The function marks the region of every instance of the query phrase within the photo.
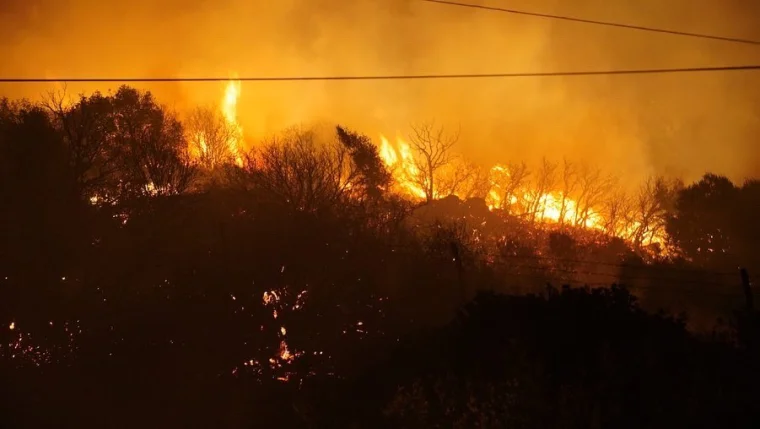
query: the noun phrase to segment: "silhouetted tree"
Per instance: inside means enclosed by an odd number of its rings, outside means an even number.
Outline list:
[[[65,91],[59,93],[51,92],[44,104],[56,120],[56,125],[62,133],[71,168],[77,183],[77,191],[82,199],[86,200],[106,193],[107,189],[114,186],[114,178],[117,168],[115,141],[116,125],[114,121],[112,99],[97,92],[88,97],[81,95],[75,103],[69,105]]]
[[[497,166],[491,170],[491,184],[498,188],[500,204],[498,208],[512,214],[513,198],[515,204],[525,206],[524,196],[522,192],[518,192],[526,185],[530,174],[527,164],[524,162],[519,163],[511,162],[505,166]]]
[[[7,295],[5,299],[33,313],[51,310],[61,298],[60,277],[78,271],[83,248],[90,242],[88,227],[89,219],[87,207],[80,197],[76,172],[72,168],[67,146],[61,133],[45,108],[25,102],[15,103],[0,99],[0,201],[0,222],[5,226],[0,233],[0,279],[15,279],[16,288],[1,288]]]
[[[675,210],[668,214],[666,221],[666,230],[671,241],[682,252],[685,257],[697,264],[707,267],[721,267],[725,269],[736,265],[740,256],[736,253],[744,225],[738,224],[740,190],[727,178],[707,173],[700,181],[680,191],[676,197]]]
[[[248,167],[250,176],[257,186],[299,210],[308,212],[335,208],[342,204],[349,204],[348,198],[352,188],[361,184],[360,170],[354,165],[347,149],[338,142],[319,142],[313,130],[304,130],[292,129],[279,138],[275,138],[253,154],[253,163]]]
[[[543,158],[540,166],[536,172],[530,195],[530,201],[527,212],[533,221],[540,220],[544,218],[547,203],[545,195],[554,191],[557,181],[557,163],[551,162],[547,158]]]
[[[574,164],[566,159],[563,159],[561,175],[561,185],[560,194],[561,200],[559,214],[559,221],[561,225],[564,225],[567,217],[570,203],[579,182],[578,175]],[[571,207],[576,211],[578,207]]]
[[[582,165],[578,172],[578,189],[577,206],[575,221],[575,225],[585,225],[589,218],[590,214],[593,209],[601,204],[615,184],[615,178],[610,175],[605,175],[600,168],[592,168],[587,165]]]
[[[114,144],[118,166],[119,194],[131,197],[146,195],[176,195],[185,191],[190,185],[197,171],[191,161],[183,127],[176,116],[157,104],[150,92],[141,92],[123,85],[112,98],[112,111],[115,130],[115,139]]]
[[[454,156],[451,150],[458,140],[459,134],[448,134],[442,126],[436,126],[433,122],[412,126],[412,133],[409,138],[410,146],[415,153],[414,158],[417,174],[411,178],[417,186],[424,190],[426,201],[431,202],[437,195],[437,177],[443,167],[449,165]]]
[[[380,158],[377,148],[368,137],[351,131],[338,125],[336,129],[339,142],[343,145],[348,152],[357,171],[357,187],[361,187],[363,192],[358,193],[360,197],[363,193],[369,198],[373,200],[379,200],[388,189],[392,181],[391,175]]]
[[[187,118],[185,126],[191,152],[202,166],[208,169],[221,164],[235,162],[235,156],[230,149],[230,142],[241,139],[239,128],[228,122],[222,114],[212,107],[200,107],[193,110]]]
[[[660,238],[665,229],[665,222],[669,207],[674,199],[680,183],[669,181],[662,177],[650,177],[640,187],[634,198],[632,217],[633,229],[631,240],[636,249],[653,243],[655,239]]]
[[[621,189],[614,189],[605,197],[602,203],[601,213],[605,221],[604,228],[609,235],[616,237],[628,237],[628,232],[631,228],[631,217],[630,215],[633,210],[631,197],[628,193]]]
[[[488,192],[488,186],[487,175],[483,174],[482,169],[473,163],[460,159],[456,159],[451,161],[448,165],[441,169],[438,179],[438,197],[442,198],[453,195],[456,195],[463,199],[475,197],[484,197]]]

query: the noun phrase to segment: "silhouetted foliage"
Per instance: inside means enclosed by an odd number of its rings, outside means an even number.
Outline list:
[[[80,197],[85,200],[96,194],[103,194],[106,187],[114,185],[113,178],[117,166],[112,143],[112,137],[116,131],[115,124],[113,120],[113,107],[111,98],[96,92],[89,97],[81,96],[71,107],[66,107],[66,93],[58,95],[52,93],[46,105],[52,114],[63,137],[69,157],[69,163],[77,182]]]
[[[392,178],[389,172],[381,160],[379,156],[377,148],[368,137],[353,132],[342,127],[336,127],[338,139],[343,146],[347,149],[360,176],[358,185],[363,188],[362,192],[366,194],[369,199],[376,201],[381,198],[391,183]]]
[[[293,129],[268,143],[251,156],[252,161],[248,168],[251,179],[255,185],[298,210],[308,212],[334,209],[343,204],[349,204],[349,194],[359,179],[359,171],[345,148],[336,143],[319,141],[313,131]]]
[[[236,142],[242,138],[238,129],[226,121],[223,115],[210,107],[201,107],[193,110],[187,119],[187,135],[192,152],[196,154],[199,163],[207,169],[220,165],[235,163],[235,154],[231,152],[230,141]]]
[[[325,135],[314,129],[294,129],[253,146],[241,168],[229,151],[226,124],[216,113],[199,110],[186,126],[149,93],[123,86],[114,93],[85,95],[70,101],[52,94],[44,105],[0,100],[0,363],[4,427],[518,427],[523,428],[756,427],[760,421],[753,402],[758,393],[758,315],[745,303],[738,276],[723,271],[740,264],[756,272],[759,236],[752,211],[760,201],[760,186],[752,180],[740,186],[712,174],[689,186],[657,177],[646,182],[635,195],[624,195],[612,178],[581,164],[545,162],[532,172],[518,162],[487,171],[452,156],[455,138],[432,126],[418,127],[411,146],[421,153],[419,181],[429,200],[413,202],[391,193],[392,177],[369,138],[338,126]],[[559,200],[560,222],[547,223],[546,191]],[[655,237],[665,229],[672,241],[657,254]],[[605,224],[589,228],[601,205],[607,213]],[[659,310],[688,311],[688,320],[666,316]],[[708,336],[717,316],[726,318],[722,331]],[[547,284],[583,285],[555,290]]]
[[[24,103],[12,105],[3,100],[0,110],[0,196],[0,221],[3,226],[0,236],[0,266],[4,277],[13,278],[23,287],[5,288],[8,301],[21,303],[31,309],[33,302],[41,300],[31,312],[42,313],[55,307],[55,300],[60,299],[63,292],[57,288],[57,279],[68,270],[77,270],[82,249],[89,241],[88,224],[89,212],[79,197],[76,174],[69,162],[67,150],[63,138],[44,109]]]
[[[698,182],[682,190],[678,195],[673,213],[667,219],[667,229],[673,243],[688,259],[701,266],[720,269],[735,268],[739,264],[749,262],[741,256],[743,236],[754,228],[740,219],[742,209],[749,206],[740,206],[740,196],[741,190],[725,177],[707,174]]]
[[[437,126],[433,121],[412,126],[413,131],[409,138],[411,148],[416,154],[415,160],[416,174],[410,179],[424,191],[426,201],[430,202],[438,196],[445,197],[450,195],[455,190],[449,189],[447,194],[441,194],[438,183],[441,179],[441,170],[452,162],[454,157],[452,150],[459,138],[459,133],[449,135],[442,126]]]
[[[459,320],[435,334],[426,334],[425,338],[410,338],[407,344],[399,348],[396,357],[380,368],[374,368],[365,388],[377,389],[389,379],[400,386],[397,390],[385,389],[378,400],[385,401],[384,415],[391,420],[390,427],[631,427],[741,427],[751,421],[738,418],[739,413],[756,420],[742,374],[733,372],[729,366],[743,359],[724,345],[710,345],[690,336],[679,321],[642,312],[626,289],[613,287],[609,289],[548,289],[545,295],[520,297],[482,294],[466,307]]]
[[[142,93],[127,87],[121,87],[113,97],[113,120],[117,131],[114,143],[115,156],[119,163],[119,191],[131,197],[143,195],[177,195],[189,187],[195,172],[187,153],[188,146],[182,125],[177,118],[158,105],[149,92]]]

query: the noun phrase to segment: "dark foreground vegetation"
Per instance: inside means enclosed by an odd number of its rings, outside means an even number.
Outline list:
[[[295,131],[265,146],[241,167],[221,159],[191,159],[184,125],[146,94],[123,87],[116,95],[85,97],[67,108],[60,104],[0,103],[0,376],[2,427],[132,428],[177,427],[643,428],[760,428],[760,365],[757,314],[736,267],[758,273],[758,228],[752,214],[760,198],[756,181],[739,186],[712,174],[689,186],[653,182],[637,223],[668,232],[667,250],[567,225],[544,225],[505,210],[490,211],[478,194],[464,201],[453,196],[419,205],[388,192],[392,180],[368,138],[338,128],[336,145],[322,145],[312,132]]]

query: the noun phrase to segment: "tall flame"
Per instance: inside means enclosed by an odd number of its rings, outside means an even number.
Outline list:
[[[426,194],[424,186],[426,182],[421,174],[413,155],[409,144],[401,139],[397,139],[395,147],[382,135],[380,139],[381,143],[379,154],[384,163],[393,174],[396,184],[399,186],[402,193],[409,194],[416,198],[425,198]]]
[[[242,140],[243,130],[237,120],[237,105],[241,90],[241,81],[231,80],[227,83],[225,90],[224,95],[219,106],[223,121],[230,131],[227,141],[225,142],[227,155],[231,157],[237,166],[242,166],[241,146]],[[211,149],[207,140],[206,130],[198,130],[195,136],[197,142],[197,146],[191,144],[190,153],[193,158],[207,158]],[[212,165],[219,161],[216,157],[218,155],[214,153],[208,161]]]
[[[234,158],[237,165],[241,167],[243,163],[240,148],[240,141],[243,130],[237,120],[237,105],[241,90],[241,82],[238,80],[228,82],[222,104],[222,113],[226,122],[234,131],[233,136],[227,142],[228,149]]]

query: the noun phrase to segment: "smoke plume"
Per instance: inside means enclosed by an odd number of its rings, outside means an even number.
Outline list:
[[[526,72],[714,66],[760,63],[760,47],[681,37],[446,6],[411,0],[238,0],[222,2],[187,0],[108,2],[97,0],[4,0],[0,16],[0,77],[65,77],[262,76]],[[329,121],[344,124],[371,136],[408,134],[410,123],[432,120],[461,133],[459,151],[479,162],[565,157],[605,166],[633,180],[655,172],[692,179],[709,170],[737,180],[760,173],[760,150],[757,146],[760,79],[756,72],[467,80],[243,83],[238,113],[249,142],[295,124]],[[760,5],[749,0],[645,0],[634,2],[534,0],[511,1],[489,0],[489,5],[760,40]],[[153,91],[162,102],[182,112],[193,105],[218,103],[224,93],[222,83],[156,83],[135,85]],[[0,94],[36,100],[59,85],[2,84]],[[69,94],[114,89],[118,84],[68,85]]]

